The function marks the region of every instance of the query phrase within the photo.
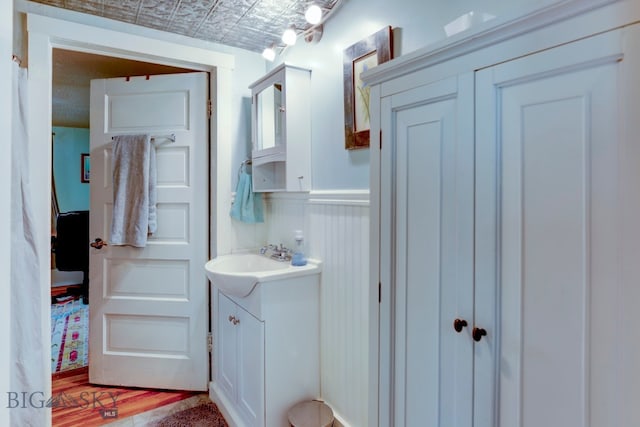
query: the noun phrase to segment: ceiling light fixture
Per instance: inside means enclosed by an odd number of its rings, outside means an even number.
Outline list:
[[[294,27],[292,26],[285,30],[282,36],[282,41],[286,44],[290,46],[295,45],[297,37],[297,35]]]
[[[295,12],[301,14],[304,10],[304,14],[307,24],[302,24],[297,28],[292,23],[284,32],[281,37],[281,42],[277,40],[273,41],[271,47],[264,49],[262,56],[269,61],[273,61],[278,54],[276,50],[278,48],[280,56],[284,54],[289,46],[295,45],[299,35],[307,44],[315,44],[321,40],[323,33],[323,25],[341,6],[344,0],[335,0],[333,6],[325,8],[321,6],[318,0],[304,0],[299,2],[301,7]]]
[[[275,49],[275,44],[272,44],[271,46],[264,49],[262,53],[263,58],[271,62],[273,62],[275,58],[276,54]]]
[[[322,20],[322,10],[318,5],[314,3],[309,6],[305,13],[305,17],[306,21],[310,24],[315,25],[319,24]]]

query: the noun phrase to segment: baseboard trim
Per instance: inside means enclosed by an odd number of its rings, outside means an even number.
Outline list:
[[[239,414],[234,410],[230,402],[223,393],[219,390],[217,386],[214,382],[210,382],[209,387],[209,396],[212,401],[217,405],[218,409],[224,418],[227,423],[229,427],[246,427],[240,420]]]
[[[341,416],[334,411],[334,420],[333,427],[351,427]]]

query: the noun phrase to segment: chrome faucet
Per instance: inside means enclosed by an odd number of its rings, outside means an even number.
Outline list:
[[[265,255],[268,250],[273,249],[274,245],[266,245],[262,247],[261,247],[259,251],[261,255]]]
[[[267,252],[270,251],[273,253],[270,256],[272,259],[285,262],[291,260],[291,252],[288,248],[284,247],[282,243],[278,245],[269,244],[260,248],[260,254],[266,256]]]

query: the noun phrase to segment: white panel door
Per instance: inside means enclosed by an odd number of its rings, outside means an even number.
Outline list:
[[[473,316],[473,77],[469,74],[421,87],[382,100],[382,177],[383,181],[381,223],[391,225],[382,234],[382,259],[392,260],[392,284],[382,284],[391,287],[392,301],[381,301],[392,306],[391,330],[381,337],[382,342],[391,342],[391,373],[381,364],[381,385],[391,380],[392,409],[388,420],[381,419],[381,425],[392,425],[396,427],[471,427],[472,389],[468,381],[472,376],[472,343],[469,330]],[[467,322],[467,326],[456,332],[452,324],[456,318]]]
[[[476,323],[488,331],[487,337],[476,344],[475,418],[477,427],[575,427],[616,425],[609,415],[615,405],[616,381],[612,371],[616,365],[617,296],[612,283],[617,274],[618,220],[618,146],[620,139],[617,109],[620,49],[620,33],[610,33],[481,71],[477,76],[478,153]],[[498,419],[494,421],[493,380],[496,365],[499,369],[497,374],[499,390]],[[492,321],[496,309],[500,314],[498,322]]]
[[[208,381],[208,355],[206,338],[208,330],[208,283],[202,267],[208,256],[208,178],[207,73],[184,74],[93,80],[91,84],[91,237],[109,240],[112,206],[112,135],[148,133],[154,136],[157,156],[157,232],[150,236],[146,247],[112,246],[90,250],[90,343],[89,378],[92,383],[171,389],[206,390]],[[162,137],[175,133],[175,143]]]

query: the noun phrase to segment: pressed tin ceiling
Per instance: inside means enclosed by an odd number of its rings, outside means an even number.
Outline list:
[[[156,29],[256,52],[260,52],[270,45],[283,46],[280,37],[286,28],[293,25],[300,34],[312,27],[306,21],[304,15],[307,8],[312,2],[308,0],[34,0],[35,2]],[[317,5],[321,7],[325,16],[342,0],[313,0]]]

